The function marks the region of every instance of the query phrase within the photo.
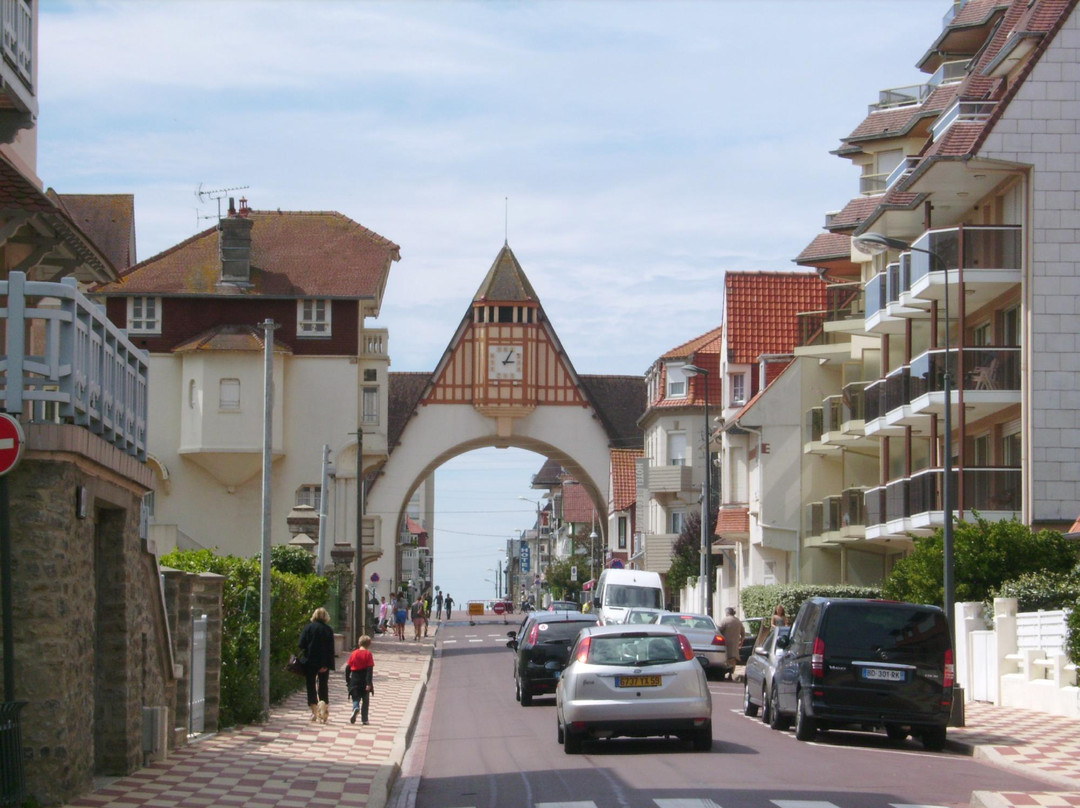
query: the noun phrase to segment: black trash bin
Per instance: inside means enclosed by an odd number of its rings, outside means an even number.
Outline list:
[[[0,702],[0,806],[19,806],[25,801],[25,785],[19,714],[27,702]]]

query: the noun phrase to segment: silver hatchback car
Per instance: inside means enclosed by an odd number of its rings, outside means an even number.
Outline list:
[[[687,638],[670,626],[615,624],[582,629],[570,654],[570,662],[561,675],[556,691],[557,738],[567,754],[579,753],[585,739],[672,735],[691,742],[696,751],[709,751],[712,746],[711,696],[704,673]]]

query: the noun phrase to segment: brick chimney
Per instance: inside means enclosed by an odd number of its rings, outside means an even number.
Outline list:
[[[254,222],[247,216],[249,210],[246,205],[246,199],[242,199],[242,210],[237,212],[234,199],[230,196],[228,215],[218,223],[219,241],[219,253],[221,264],[221,284],[250,285],[251,232]]]

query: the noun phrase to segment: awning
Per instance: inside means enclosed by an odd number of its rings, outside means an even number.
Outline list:
[[[589,580],[584,583],[582,587],[582,591],[590,591],[593,587],[596,582],[595,580]]]

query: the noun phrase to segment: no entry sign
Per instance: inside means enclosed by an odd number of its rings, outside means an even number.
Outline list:
[[[25,444],[25,438],[20,423],[12,416],[5,413],[0,413],[0,476],[5,475],[17,466],[22,454]]]

